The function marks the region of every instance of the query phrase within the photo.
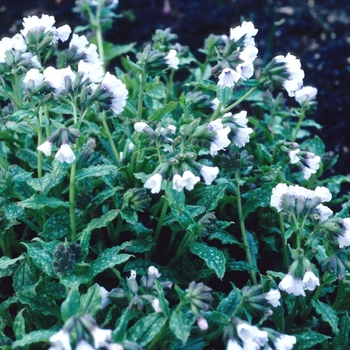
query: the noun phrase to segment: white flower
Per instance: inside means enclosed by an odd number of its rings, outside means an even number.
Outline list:
[[[177,69],[180,61],[179,60],[176,56],[177,55],[177,51],[173,49],[171,49],[167,55],[165,57],[166,63],[171,67],[175,69]]]
[[[203,316],[199,316],[197,319],[197,324],[200,330],[204,331],[208,329],[208,325],[207,321]]]
[[[144,187],[148,189],[151,189],[151,193],[159,193],[161,189],[161,185],[162,181],[163,178],[161,174],[157,173],[152,176],[145,182]]]
[[[0,44],[0,62],[5,64],[6,60],[6,51],[18,50],[19,51],[23,52],[22,57],[27,49],[24,39],[20,34],[16,34],[15,36],[11,38],[5,37],[1,39]]]
[[[183,173],[182,178],[182,180],[185,188],[188,190],[193,190],[195,184],[200,181],[200,180],[199,176],[195,176],[191,171],[187,170]]]
[[[50,337],[50,341],[54,347],[63,350],[70,350],[72,349],[70,343],[70,333],[62,329],[61,330]]]
[[[203,165],[199,170],[204,179],[206,185],[210,185],[214,180],[217,176],[219,172],[219,168],[217,167],[212,167]]]
[[[222,122],[221,118],[219,118],[215,120],[210,122],[208,125],[208,129],[211,131],[217,131],[223,129],[224,127],[222,123]]]
[[[56,153],[55,158],[56,158],[62,163],[64,162],[68,163],[68,164],[73,162],[76,158],[74,154],[74,153],[69,145],[70,144],[65,143],[63,144],[62,144],[58,152]]]
[[[296,149],[294,150],[288,151],[288,155],[290,159],[290,163],[293,164],[294,164],[300,161],[300,159],[297,155],[300,151],[300,149]]]
[[[108,72],[107,72],[101,83],[102,87],[106,89],[112,96],[111,97],[111,109],[117,114],[122,112],[126,104],[126,100],[128,95],[128,91],[123,83],[113,75]]]
[[[37,147],[37,151],[38,150],[42,152],[47,156],[50,156],[51,155],[52,143],[48,141],[45,141],[44,143]]]
[[[172,125],[168,125],[166,128],[166,130],[167,130],[169,134],[174,135],[176,132],[176,128],[177,130],[176,126]]]
[[[227,345],[226,350],[243,350],[243,349],[238,343],[235,339],[229,339],[227,343]]]
[[[59,40],[63,41],[63,42],[67,40],[71,32],[71,28],[67,25],[65,25],[59,28],[58,29],[54,27],[55,19],[53,16],[49,16],[44,14],[41,18],[35,15],[23,19],[23,28],[20,33],[25,37],[27,37],[29,31],[38,30],[43,30],[45,34],[50,31],[54,34],[53,38],[53,42],[57,42]]]
[[[178,174],[175,174],[173,177],[172,181],[173,183],[173,189],[179,192],[185,187],[183,183],[182,176]]]
[[[90,44],[86,37],[84,35],[80,36],[76,34],[73,34],[71,40],[69,44],[69,48],[71,49],[75,48],[75,49],[78,54],[82,54],[84,55],[83,60],[89,63],[94,64],[102,64],[97,52],[97,46],[93,44]]]
[[[56,90],[56,93],[60,93],[65,90],[65,77],[68,77],[73,82],[75,78],[75,74],[70,67],[59,69],[57,69],[51,66],[49,66],[43,71],[44,81],[49,83],[50,86]]]
[[[224,118],[226,116],[232,116],[233,122],[242,127],[246,127],[246,126],[248,122],[247,115],[247,111],[244,111],[244,110],[240,112],[234,115],[233,116],[231,112],[224,114]]]
[[[43,83],[44,77],[42,73],[37,69],[35,68],[33,68],[28,71],[27,72],[23,80],[24,83],[28,84],[29,81],[33,81],[35,87],[36,87]]]
[[[228,145],[229,147],[230,141],[227,137],[231,130],[228,126],[224,128],[216,131],[216,134],[212,140],[210,147],[210,153],[212,156],[217,155],[219,150],[225,150],[225,149]]]
[[[92,328],[90,332],[92,337],[93,337],[94,343],[95,348],[97,349],[106,345],[106,341],[111,340],[112,336],[112,330],[108,329],[102,329],[96,326]]]
[[[84,339],[82,339],[78,341],[76,348],[76,350],[95,350],[95,348],[89,343]]]
[[[252,22],[248,22],[244,21],[241,25],[230,29],[230,39],[236,42],[244,36],[243,47],[246,47],[250,45],[255,45],[254,39],[253,37],[257,34],[258,30],[259,29],[255,29],[254,25]]]
[[[296,344],[296,340],[297,341],[295,336],[285,335],[286,334],[281,334],[275,341],[274,343],[275,347],[276,350],[292,350],[294,344]]]
[[[84,82],[87,78],[88,79],[93,83],[99,83],[102,81],[104,74],[103,68],[101,64],[99,63],[95,63],[85,62],[84,60],[80,60],[78,64],[78,72],[83,74],[83,80]]]
[[[219,99],[217,97],[215,98],[211,101],[211,108],[214,110],[216,110],[220,103]]]
[[[311,176],[312,175],[316,173],[316,170],[311,169],[307,167],[303,167],[302,170],[303,174],[305,179],[308,180]]]
[[[162,308],[161,308],[159,299],[157,298],[156,298],[152,300],[152,304],[151,302],[153,308],[156,313],[158,313],[163,312]]]
[[[281,296],[280,292],[277,290],[271,289],[267,294],[266,292],[265,298],[268,303],[269,303],[274,307],[280,306],[281,304],[279,300],[280,300]]]
[[[105,346],[107,350],[124,350],[124,347],[122,345],[115,343],[109,343],[109,344]]]
[[[275,61],[278,63],[284,63],[286,71],[288,78],[283,82],[283,86],[287,91],[289,96],[292,97],[295,95],[295,91],[299,90],[302,86],[304,77],[304,72],[301,68],[300,60],[295,57],[289,53],[285,57],[280,55],[275,57]]]
[[[220,87],[224,88],[225,87],[233,87],[238,80],[239,80],[241,76],[238,72],[234,70],[229,68],[225,68],[221,73],[218,78],[219,78],[217,85]]]
[[[245,344],[256,345],[263,347],[266,343],[268,340],[268,335],[267,331],[261,331],[258,327],[242,322],[237,325],[237,333],[240,338],[243,342],[245,347]]]
[[[134,125],[134,127],[135,131],[139,132],[143,132],[143,130],[147,127],[149,126],[144,122],[136,122]]]
[[[303,287],[303,283],[301,279],[296,278],[291,274],[287,274],[278,285],[279,289],[283,290],[289,294],[293,294],[296,296],[301,296],[299,295],[305,296],[305,293]]]
[[[305,273],[302,281],[303,283],[304,288],[310,291],[313,291],[316,287],[320,285],[319,278],[310,270]]]
[[[315,195],[315,196],[319,197],[322,202],[327,202],[331,201],[332,197],[332,195],[329,190],[329,189],[325,187],[317,186],[314,191]]]
[[[272,189],[272,194],[271,198],[270,203],[271,206],[276,208],[279,213],[283,208],[282,203],[282,196],[288,193],[288,187],[285,183],[281,183],[276,186],[276,187]]]
[[[249,142],[250,138],[249,135],[254,132],[252,128],[238,128],[236,132],[234,133],[233,138],[235,144],[240,148],[244,146],[245,146],[245,144]]]
[[[320,222],[323,222],[327,220],[333,213],[333,211],[329,208],[328,207],[323,205],[324,204],[319,204],[316,208],[316,209],[318,213]]]
[[[236,69],[240,73],[240,77],[244,80],[251,78],[254,72],[254,68],[253,63],[256,58],[258,53],[258,49],[254,46],[253,45],[249,45],[239,54],[239,58],[245,62],[239,64]]]
[[[350,245],[350,218],[344,218],[343,220],[342,218],[342,223],[345,230],[342,234],[337,236],[338,241],[340,249],[341,248],[346,247]]]
[[[314,99],[315,99],[316,96],[318,91],[317,88],[309,86],[305,86],[295,92],[295,100],[301,105]]]
[[[155,278],[159,278],[161,275],[156,267],[152,266],[149,266],[148,270],[148,274],[149,276],[154,275],[157,277]]]

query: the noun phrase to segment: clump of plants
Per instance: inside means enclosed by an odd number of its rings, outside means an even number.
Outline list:
[[[84,25],[73,30],[67,25],[56,28],[54,17],[46,15],[25,17],[20,33],[0,41],[0,97],[1,101],[0,166],[0,349],[169,349],[343,349],[349,344],[349,270],[350,223],[348,195],[342,194],[341,185],[347,177],[329,171],[338,160],[317,135],[318,124],[310,118],[316,109],[317,88],[303,85],[304,74],[300,62],[294,55],[276,56],[265,66],[256,65],[258,51],[254,38],[259,32],[249,20],[228,31],[227,35],[210,34],[198,56],[176,41],[178,37],[168,29],[156,31],[149,43],[139,47],[134,43],[119,45],[104,41],[103,35],[116,17],[118,0],[77,0],[75,9],[86,19]]]

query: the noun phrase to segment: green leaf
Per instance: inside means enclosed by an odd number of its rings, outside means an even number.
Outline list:
[[[15,219],[17,219],[23,216],[25,210],[23,209],[25,208],[20,207],[15,203],[11,203],[6,206],[4,211],[6,219],[8,220],[11,226],[20,223]]]
[[[224,107],[225,107],[232,101],[233,97],[233,91],[231,87],[226,87],[222,88],[218,87],[217,90],[217,97],[223,106]]]
[[[35,285],[36,281],[31,271],[30,267],[26,261],[24,261],[19,267],[16,271],[13,277],[13,280],[12,285],[15,292],[17,292],[23,289],[28,289],[33,286]]]
[[[233,287],[233,289],[228,295],[228,296],[221,300],[217,309],[217,311],[218,311],[230,317],[237,308],[241,301],[240,294],[239,290],[235,287]]]
[[[182,213],[184,210],[185,196],[184,191],[178,191],[174,190],[171,182],[167,182],[165,188],[166,197],[168,201],[169,206],[172,210],[176,210],[177,212]]]
[[[303,350],[312,349],[313,346],[320,343],[324,342],[326,340],[332,338],[328,336],[326,336],[317,332],[311,331],[307,331],[307,332],[296,334],[293,335],[297,338],[297,342],[294,347],[293,350]]]
[[[167,97],[166,96],[166,92],[163,86],[159,85],[154,88],[146,92],[146,94],[155,99],[159,99]]]
[[[188,313],[187,315],[180,310],[178,311],[173,311],[171,315],[170,320],[169,327],[170,329],[176,337],[177,339],[181,340],[183,345],[185,345],[187,341],[191,331],[191,328],[195,321],[195,319],[193,315]]]
[[[16,152],[16,157],[26,162],[31,166],[29,167],[36,169],[37,167],[38,160],[38,156],[37,152],[35,152],[29,149],[21,149]]]
[[[88,290],[86,294],[84,294],[81,298],[81,308],[83,313],[88,314],[94,317],[100,308],[101,303],[101,299],[100,286],[97,284],[93,284]]]
[[[83,257],[85,258],[87,256],[88,252],[91,233],[94,229],[97,229],[102,227],[106,227],[109,223],[110,222],[116,218],[119,213],[119,211],[115,210],[110,210],[99,218],[96,218],[92,220],[91,221],[81,233],[79,236],[83,253]]]
[[[36,292],[29,290],[22,290],[17,293],[19,299],[21,303],[30,305],[31,310],[45,315],[54,316],[60,319],[60,314],[59,307],[52,298],[50,298],[42,294],[39,299]]]
[[[25,308],[22,308],[17,314],[13,324],[13,330],[15,334],[16,339],[22,339],[25,335],[25,318],[23,315],[24,310],[25,312]]]
[[[44,195],[40,194],[35,194],[29,198],[17,203],[20,206],[24,208],[28,208],[37,210],[41,209],[45,207],[56,208],[63,206],[64,207],[69,207],[69,203],[53,197],[48,197]]]
[[[152,313],[142,318],[132,327],[128,331],[128,338],[132,341],[137,342],[140,346],[144,347],[152,341],[162,329],[166,322],[166,319],[162,313]]]
[[[59,212],[56,212],[45,222],[44,227],[44,231],[38,234],[45,238],[47,239],[56,240],[57,240],[65,236],[69,238],[71,233],[70,224],[70,216],[66,213],[62,211],[57,211]]]
[[[202,80],[202,81],[187,83],[183,85],[186,86],[193,86],[201,88],[210,90],[216,92],[217,88],[217,84],[214,81],[210,80]]]
[[[42,192],[44,192],[47,187],[51,182],[52,181],[52,177],[51,174],[47,173],[42,177],[40,178],[30,178],[27,180],[27,184],[32,187],[35,191]]]
[[[171,101],[163,107],[156,110],[148,119],[149,120],[153,120],[158,121],[167,113],[169,113],[177,107],[178,103],[179,102],[173,101]]]
[[[224,254],[218,249],[214,247],[209,246],[204,243],[192,242],[189,246],[191,252],[199,257],[205,261],[207,265],[210,269],[214,270],[218,278],[222,279],[224,277],[226,260]]]
[[[70,165],[66,163],[62,163],[56,159],[54,159],[52,163],[52,170],[50,174],[51,180],[51,182],[47,186],[45,190],[45,194],[47,195],[51,189],[61,183],[64,179],[70,166]]]
[[[57,332],[56,331],[50,330],[38,330],[27,334],[21,339],[16,341],[12,343],[12,349],[21,348],[27,345],[40,342],[48,342],[49,338],[54,334]]]
[[[117,174],[119,169],[117,166],[109,164],[104,164],[100,165],[92,166],[85,168],[77,172],[76,176],[76,180],[80,180],[87,177],[101,177],[107,175],[117,176]]]
[[[255,212],[258,207],[270,207],[270,203],[272,191],[272,188],[276,186],[275,185],[274,183],[269,183],[265,184],[261,187],[250,191],[246,193],[243,197],[247,197],[247,201],[245,203],[243,207],[243,219],[247,218],[248,214],[252,212]]]
[[[328,323],[332,328],[332,330],[334,334],[338,334],[339,330],[338,326],[339,322],[339,318],[337,315],[336,311],[329,305],[322,302],[318,300],[316,301],[312,299],[311,302],[317,313],[321,316],[322,320]]]
[[[332,346],[332,350],[336,350],[341,348],[344,344],[349,344],[350,321],[350,318],[347,312],[342,318],[339,325],[340,330],[336,337],[334,339]]]
[[[199,199],[197,204],[206,207],[207,212],[212,211],[216,209],[218,205],[218,202],[224,197],[227,186],[227,184],[219,184],[217,185],[212,185],[203,187],[195,192],[196,197],[201,199]]]
[[[74,284],[71,288],[67,297],[61,305],[61,313],[63,321],[66,322],[69,318],[78,314],[80,307],[80,295],[78,289],[78,285]]]
[[[48,275],[53,277],[57,277],[52,265],[53,259],[52,255],[48,252],[42,248],[42,246],[38,243],[34,242],[34,243],[27,244],[29,243],[23,243],[27,248],[28,255],[32,258],[34,264],[43,272]]]
[[[69,286],[75,282],[79,284],[87,284],[91,282],[96,275],[102,272],[107,269],[123,263],[127,261],[133,255],[125,254],[119,254],[120,247],[114,247],[106,249],[99,255],[97,259],[92,262],[90,266],[89,266],[80,273],[73,273],[68,276],[63,276],[59,279],[65,286]]]
[[[123,45],[115,45],[111,43],[103,42],[103,46],[105,50],[105,55],[104,60],[105,58],[105,63],[107,63],[117,57],[125,54],[133,50],[135,43],[131,43]]]

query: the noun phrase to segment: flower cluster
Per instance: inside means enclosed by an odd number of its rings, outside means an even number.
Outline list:
[[[271,206],[275,207],[277,211],[287,215],[291,215],[295,217],[300,218],[307,216],[317,219],[321,222],[325,221],[333,213],[332,210],[320,203],[327,202],[331,200],[332,196],[328,189],[324,187],[318,187],[313,191],[297,185],[288,185],[280,182],[272,191],[272,194],[270,202]]]

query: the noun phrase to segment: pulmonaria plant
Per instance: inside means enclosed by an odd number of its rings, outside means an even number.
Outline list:
[[[258,349],[327,348],[335,350],[348,346],[350,255],[349,199],[340,186],[349,178],[329,171],[337,160],[311,128],[321,126],[309,119],[316,110],[317,88],[303,85],[304,74],[300,60],[291,54],[274,56],[264,67],[258,56],[259,31],[251,21],[244,21],[223,33],[208,35],[198,58],[168,29],[158,29],[147,43],[120,44],[105,41],[104,34],[118,17],[116,0],[77,0],[74,8],[83,22],[73,33],[68,25],[56,27],[54,17],[45,14],[26,17],[18,34],[0,40],[0,251],[0,347],[35,349],[189,349],[195,348]]]

